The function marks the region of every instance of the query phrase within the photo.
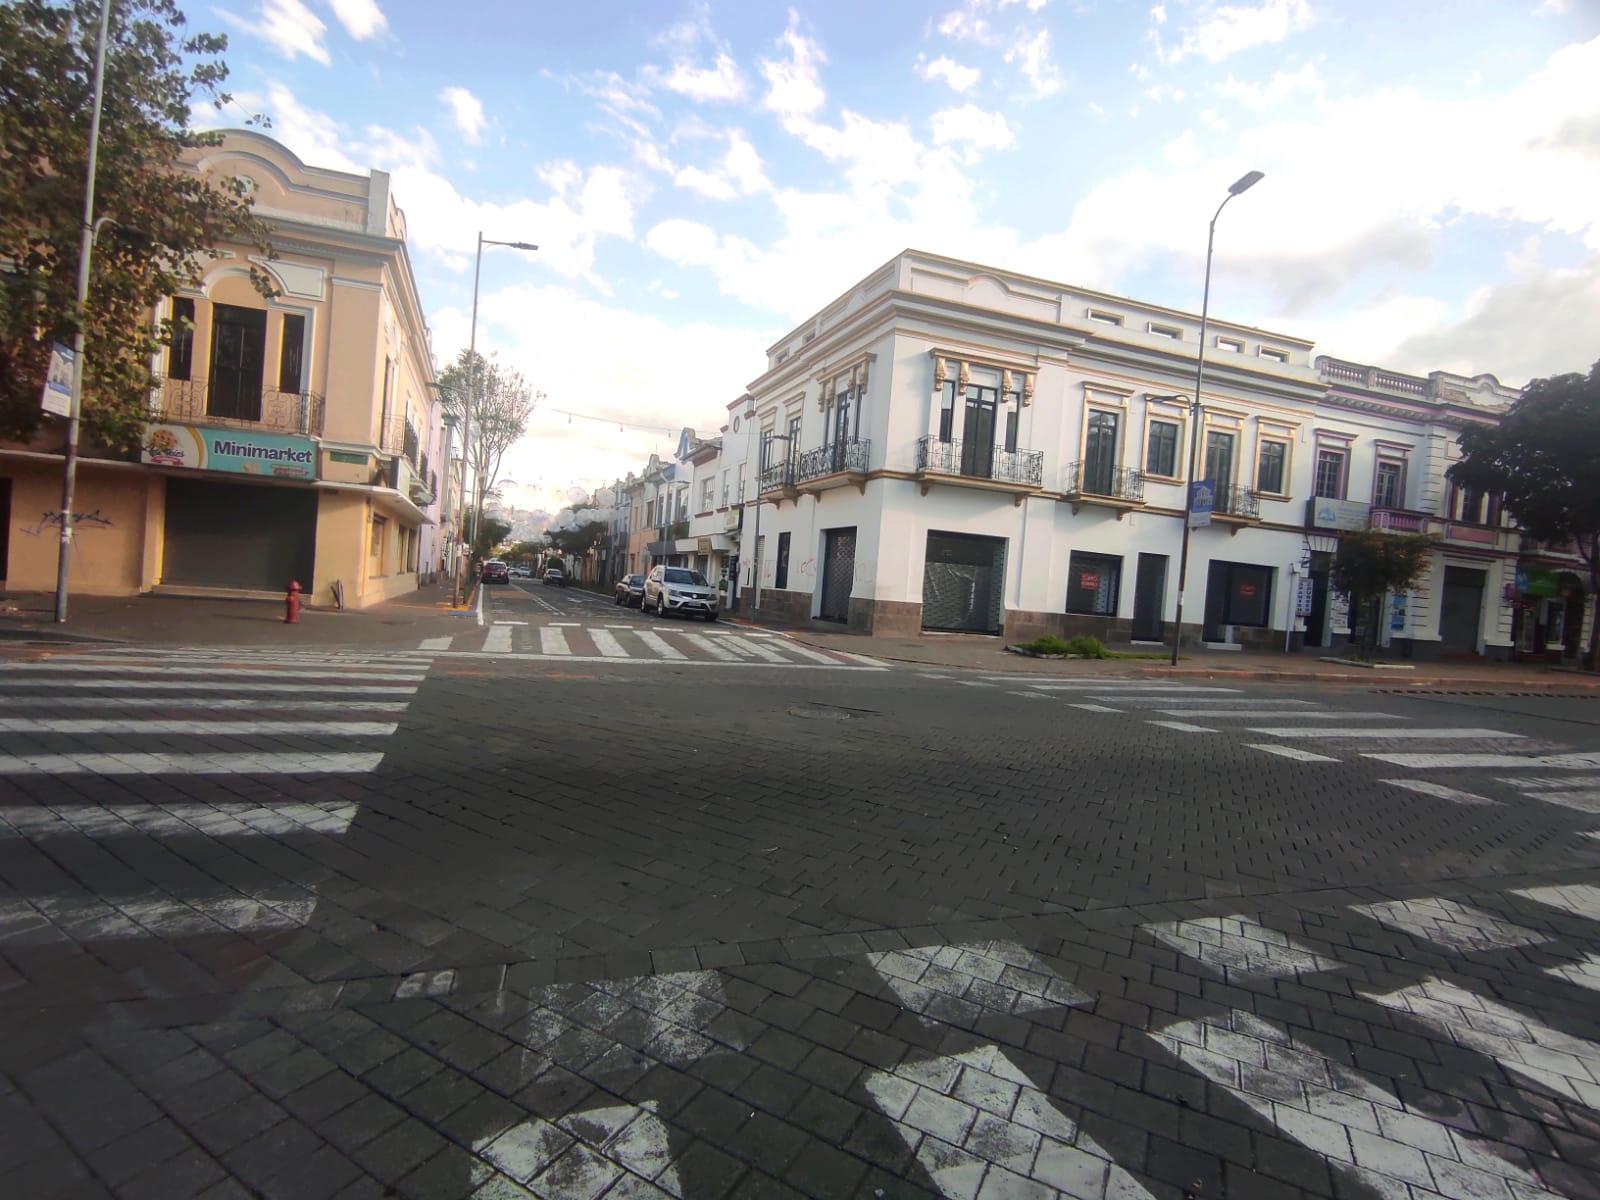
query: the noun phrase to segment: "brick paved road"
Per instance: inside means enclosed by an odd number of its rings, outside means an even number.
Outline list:
[[[0,661],[0,1192],[8,1196],[1117,1196],[1597,1197],[1600,1184],[1600,701],[1320,693],[1124,681],[1069,681],[749,663],[530,660],[493,654],[94,653]]]

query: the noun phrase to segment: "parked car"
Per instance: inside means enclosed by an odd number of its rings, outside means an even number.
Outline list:
[[[511,573],[513,577],[522,578],[532,578],[532,571],[527,565],[518,565],[511,568]]]
[[[545,585],[550,586],[565,587],[566,581],[563,572],[559,567],[552,566],[545,569],[543,580]]]
[[[504,561],[496,559],[489,559],[482,566],[481,581],[485,584],[494,583],[509,584],[510,577],[508,566]]]
[[[646,579],[641,607],[646,610],[653,610],[658,617],[672,613],[701,616],[708,621],[716,621],[719,614],[719,598],[717,592],[699,571],[683,567],[655,566]]]
[[[642,608],[644,594],[645,578],[643,574],[629,574],[618,580],[615,589],[615,604]]]

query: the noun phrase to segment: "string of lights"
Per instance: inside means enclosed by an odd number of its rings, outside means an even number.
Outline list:
[[[616,425],[619,431],[630,429],[663,434],[669,437],[676,437],[680,429],[656,425],[635,423],[557,408],[545,410],[553,414],[566,416],[570,425],[575,418],[601,424]]]

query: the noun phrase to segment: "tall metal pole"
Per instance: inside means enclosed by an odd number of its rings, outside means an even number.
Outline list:
[[[1190,407],[1190,439],[1188,469],[1184,489],[1184,506],[1174,635],[1170,661],[1172,666],[1177,666],[1182,636],[1182,623],[1191,533],[1190,494],[1196,471],[1200,436],[1201,392],[1203,380],[1208,322],[1209,294],[1215,231],[1218,218],[1229,201],[1251,187],[1263,177],[1262,172],[1252,171],[1235,182],[1215,212],[1209,226],[1204,278],[1202,312],[1193,398]]]
[[[481,229],[477,235],[472,311],[469,338],[469,367],[468,386],[463,408],[462,458],[463,462],[462,498],[467,511],[462,514],[461,525],[466,546],[458,558],[454,603],[459,606],[463,598],[465,573],[472,546],[472,534],[467,531],[467,517],[472,514],[474,532],[476,527],[476,517],[470,505],[472,497],[468,483],[471,437],[476,385],[476,357],[475,348],[482,252],[484,241]]]
[[[95,236],[94,209],[98,145],[104,94],[104,76],[111,0],[102,0],[95,53],[92,107],[81,228],[75,306],[76,327],[73,339],[74,359],[63,472],[54,620],[59,624],[67,621],[76,474],[84,372],[86,305],[90,279],[92,251]]]

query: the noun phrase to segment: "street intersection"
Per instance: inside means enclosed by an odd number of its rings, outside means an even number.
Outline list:
[[[0,1171],[15,1196],[1121,1196],[1600,1197],[1600,710],[1595,700],[1300,689],[1229,681],[940,670],[849,654],[738,626],[659,621],[572,590],[496,588],[483,618],[437,645],[354,651],[107,648],[8,651],[0,670]]]

